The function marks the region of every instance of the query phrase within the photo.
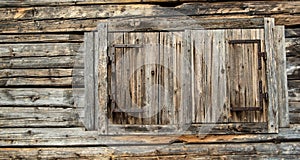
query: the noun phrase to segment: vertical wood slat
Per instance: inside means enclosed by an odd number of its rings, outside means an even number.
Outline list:
[[[279,122],[279,127],[289,127],[289,120],[288,99],[288,93],[287,82],[286,61],[286,57],[285,52],[286,54],[284,42],[285,42],[285,30],[284,26],[275,26],[274,31],[274,46],[275,54],[276,52],[275,58],[277,65],[276,73],[278,86],[277,85],[278,91],[278,102]]]
[[[266,18],[264,19],[265,37],[265,45],[267,56],[267,69],[268,89],[269,98],[268,105],[268,132],[271,133],[278,133],[278,83],[276,77],[276,67],[277,69],[276,60],[276,55],[278,54],[275,49],[276,47],[274,43],[274,19],[270,18]]]
[[[95,107],[97,108],[95,111],[95,115],[97,120],[94,122],[97,122],[96,129],[98,129],[99,133],[102,134],[106,134],[108,133],[107,124],[108,126],[107,107],[108,98],[107,91],[107,54],[108,42],[107,23],[100,23],[97,27],[98,32],[97,33],[97,39],[96,41],[98,45],[96,49],[98,50],[94,53],[96,53],[94,58],[96,59],[95,68],[95,75],[94,88],[98,88],[95,92]]]
[[[181,128],[182,126],[184,130],[186,126],[187,128],[191,122],[192,117],[191,116],[191,110],[192,112],[191,105],[192,105],[191,100],[192,100],[191,93],[191,66],[191,43],[190,45],[191,39],[190,40],[191,32],[190,30],[186,30],[183,35],[183,40],[182,42],[180,62],[181,72],[180,74],[182,75],[181,78],[181,102],[180,106],[181,110],[180,115],[180,122]]]
[[[95,98],[94,83],[95,85],[94,76],[94,32],[89,32],[84,34],[84,49],[85,57],[84,55],[85,60],[84,67],[84,75],[85,95],[85,105],[86,105],[84,109],[84,123],[87,129],[90,130],[94,130],[95,128]]]

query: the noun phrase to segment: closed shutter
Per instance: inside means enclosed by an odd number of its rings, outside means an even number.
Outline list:
[[[139,30],[131,32],[126,32],[117,29],[119,25],[110,26],[104,23],[98,26],[98,31],[93,33],[93,37],[87,33],[85,38],[94,40],[92,45],[85,41],[86,52],[95,58],[86,58],[86,80],[86,104],[94,107],[87,106],[86,115],[92,117],[87,120],[92,125],[91,129],[98,129],[101,134],[146,133],[181,133],[191,127],[197,127],[209,124],[218,125],[231,125],[237,123],[247,126],[247,124],[258,124],[260,132],[278,133],[278,125],[287,126],[288,122],[286,92],[284,44],[283,26],[274,26],[274,19],[265,19],[263,28],[253,29],[212,29],[208,30],[200,29],[178,29],[174,26],[166,26],[166,30],[148,31]],[[87,49],[93,45],[93,50]],[[93,92],[92,98],[88,95]],[[88,63],[93,64],[92,68]]]

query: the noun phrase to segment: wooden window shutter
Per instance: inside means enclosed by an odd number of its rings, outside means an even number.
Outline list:
[[[162,132],[167,133],[173,133],[177,130],[188,130],[188,127],[209,124],[220,124],[249,123],[264,124],[260,126],[265,128],[266,132],[277,133],[279,127],[288,127],[287,85],[285,67],[284,26],[274,26],[274,20],[266,17],[263,24],[257,29],[212,29],[208,30],[198,29],[190,22],[192,27],[176,25],[176,23],[145,23],[165,30],[144,31],[137,26],[137,31],[131,32],[132,28],[126,30],[127,25],[121,25],[117,22],[109,24],[105,23],[98,24],[97,31],[85,34],[85,124],[88,130],[99,130],[99,134],[148,133]],[[148,116],[155,111],[156,115]],[[142,27],[143,22],[139,23]]]

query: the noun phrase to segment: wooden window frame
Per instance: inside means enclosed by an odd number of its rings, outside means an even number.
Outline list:
[[[85,33],[84,45],[85,55],[85,70],[84,74],[85,80],[85,117],[84,119],[87,130],[98,130],[98,134],[109,134],[108,129],[107,109],[108,101],[107,65],[108,61],[108,32],[125,31],[123,32],[135,30],[138,31],[161,30],[162,28],[167,31],[178,30],[195,29],[200,28],[201,24],[210,22],[201,22],[186,20],[181,20],[180,22],[172,21],[166,21],[169,23],[160,23],[160,21],[145,21],[137,19],[118,21],[107,23],[100,23],[97,27],[97,31],[88,33]],[[281,46],[285,40],[284,33],[284,26],[275,26],[273,18],[263,18],[259,19],[251,19],[254,21],[261,21],[260,25],[257,25],[257,28],[265,28],[265,50],[268,54],[267,59],[268,59],[267,64],[268,94],[269,98],[268,103],[268,118],[267,127],[265,128],[259,125],[243,123],[227,124],[214,124],[215,128],[219,128],[220,133],[232,133],[227,129],[234,128],[241,128],[237,133],[259,133],[263,132],[272,133],[278,133],[279,127],[288,127],[289,125],[287,91],[287,83],[285,51],[285,46]],[[209,124],[200,124],[198,125],[192,125],[186,133],[194,134],[199,126],[209,126]],[[219,29],[214,26],[214,27],[207,29]],[[188,27],[185,25],[190,24]]]

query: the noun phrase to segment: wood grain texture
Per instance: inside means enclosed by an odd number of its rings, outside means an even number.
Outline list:
[[[82,126],[78,120],[78,116],[74,110],[75,109],[69,108],[64,109],[62,108],[55,108],[33,107],[1,107],[0,122],[0,127],[2,128],[25,127],[69,127]]]
[[[243,134],[233,135],[236,131],[237,134],[243,125],[242,124],[230,125],[231,128],[227,128],[227,132],[220,132],[220,129],[216,128],[212,128],[212,132],[216,131],[216,133],[204,136],[194,135],[196,134],[172,135],[144,135],[140,134],[130,135],[119,135],[121,136],[109,135],[101,136],[97,135],[97,131],[85,131],[81,126],[74,126],[71,128],[64,126],[59,126],[59,122],[56,128],[37,128],[33,126],[18,128],[1,128],[0,143],[1,147],[36,147],[40,146],[45,147],[53,146],[60,147],[66,146],[70,147],[75,146],[83,148],[90,146],[99,146],[108,145],[112,147],[128,145],[127,148],[131,145],[149,146],[150,145],[165,145],[180,144],[179,142],[187,144],[225,144],[229,145],[235,143],[244,144],[256,142],[262,144],[268,142],[283,142],[287,141],[298,140],[299,124],[291,125],[295,127],[282,129],[280,129],[280,134],[262,134],[258,133],[254,134],[248,134],[244,133],[240,130]],[[66,115],[58,114],[53,111],[54,115],[67,117]],[[244,129],[252,129],[246,127]],[[50,117],[48,117],[48,118],[50,122]],[[70,119],[69,123],[72,123]],[[57,121],[61,118],[60,116]],[[223,127],[227,126],[220,126]]]
[[[84,121],[85,127],[89,130],[94,130],[96,129],[95,118],[96,120],[95,113],[95,88],[95,80],[94,69],[95,71],[94,64],[95,59],[94,61],[95,45],[95,32],[87,32],[89,33],[85,33],[84,39],[84,89],[85,87],[84,96],[85,96],[84,100],[85,104],[84,109]]]
[[[10,58],[1,58],[0,65],[0,69],[43,69],[48,68],[46,69],[53,68],[73,68],[75,64],[76,56],[55,56],[53,57],[30,57]],[[76,65],[81,66],[82,66],[83,61],[80,62],[82,63],[76,63]]]
[[[279,127],[288,127],[289,125],[289,120],[288,99],[288,90],[287,83],[286,58],[286,54],[285,47],[283,42],[285,42],[284,26],[276,26],[274,29],[274,43],[276,56],[275,58],[277,66],[277,71],[276,76],[277,74],[278,92],[278,101],[279,123]]]
[[[30,42],[34,42],[38,43],[43,42],[45,43],[50,42],[57,42],[61,43],[74,42],[82,42],[83,38],[83,35],[81,34],[15,34],[13,35],[0,35],[0,43],[22,43],[26,42],[26,43]]]
[[[23,43],[19,44],[15,44],[9,43],[11,44],[0,44],[0,59],[4,58],[33,57],[44,57],[65,56],[73,56],[78,54],[81,44],[79,43],[32,43],[34,44],[28,43],[29,44]]]
[[[86,31],[92,31],[96,29],[97,24],[108,21],[105,19],[71,19],[63,20],[56,19],[52,20],[48,20],[36,21],[26,20],[21,23],[14,21],[4,21],[0,27],[0,33],[32,33],[55,32],[63,32]],[[203,16],[204,17],[193,16],[189,21],[194,23],[187,26],[194,28],[193,26],[201,26],[201,28],[238,28],[243,27],[248,28],[259,27],[263,27],[263,21],[261,18],[245,17],[219,17]],[[174,21],[179,22],[183,20],[186,20],[187,16],[182,16],[174,17],[170,16],[168,17],[144,18],[140,18],[140,20],[148,22],[149,23],[137,23],[140,27],[136,26],[135,25],[136,29],[143,29],[148,28],[151,30],[157,30],[157,23],[161,21]],[[168,24],[171,25],[160,29],[173,30],[177,30],[183,27],[186,28],[187,24],[185,23],[175,25],[171,23]],[[133,27],[129,25],[125,25],[127,23],[123,18],[124,25],[119,25],[117,30],[124,30],[131,31]],[[120,22],[120,18],[110,19],[110,21],[114,22]],[[148,26],[150,22],[155,24]],[[295,22],[294,20],[291,20],[291,24]],[[110,32],[114,29],[109,29]],[[117,28],[114,25],[113,28]],[[135,24],[134,22],[130,25]],[[126,19],[131,19],[130,17]]]
[[[279,133],[278,132],[278,86],[277,88],[278,84],[276,77],[276,73],[277,67],[276,60],[275,58],[278,53],[275,49],[276,48],[274,42],[274,19],[269,18],[265,18],[265,44],[267,56],[267,69],[268,89],[268,94],[269,98],[268,105],[268,126],[269,132]]]
[[[83,16],[86,18],[103,18],[126,17],[143,17],[164,16],[173,15],[171,16],[192,15],[197,15],[201,16],[210,15],[218,15],[222,14],[223,16],[237,14],[243,14],[247,15],[256,16],[254,15],[290,14],[291,18],[294,14],[300,13],[300,3],[296,1],[284,2],[277,2],[273,1],[266,3],[262,4],[261,2],[243,2],[209,3],[185,3],[181,5],[177,6],[173,8],[164,7],[157,5],[150,5],[130,4],[132,5],[124,4],[94,5],[75,5],[67,6],[45,7],[35,7],[13,8],[0,8],[0,14],[5,15],[1,17],[0,16],[0,20],[24,20],[29,19],[33,20],[54,19],[61,19],[82,18]]]
[[[107,56],[108,46],[108,24],[106,23],[102,23],[97,26],[97,30],[98,30],[95,42],[96,42],[94,58],[95,59],[94,72],[95,79],[94,86],[97,90],[95,92],[95,111],[96,111],[95,115],[96,121],[95,121],[97,124],[96,129],[98,129],[99,134],[106,134],[108,131],[107,127],[108,123],[107,105],[108,103],[108,94],[107,87],[108,89],[107,80],[107,66],[108,60]]]
[[[156,157],[156,158],[162,156],[161,158],[165,157],[174,156],[174,157],[181,156],[185,156],[185,159],[189,159],[193,157],[198,157],[207,155],[214,156],[224,156],[237,155],[242,158],[244,155],[269,156],[274,157],[278,156],[289,157],[289,155],[299,155],[299,143],[288,142],[276,143],[275,144],[272,138],[271,140],[264,143],[257,143],[252,141],[246,144],[234,143],[230,144],[226,143],[220,144],[180,144],[180,143],[161,145],[163,144],[154,144],[150,146],[139,146],[138,148],[135,146],[116,146],[112,145],[112,147],[92,146],[92,145],[84,147],[71,147],[73,146],[54,148],[56,147],[43,147],[17,148],[2,147],[1,152],[2,158],[11,157],[19,157],[26,158],[43,157],[46,159],[58,157],[73,158],[94,158],[98,159],[104,156],[111,156],[111,159],[118,158],[126,157],[129,159],[131,158]],[[232,139],[233,137],[228,136],[219,137],[221,138]],[[155,151],[158,147],[159,152]],[[146,151],[142,153],[137,151]],[[244,135],[239,137],[245,137]],[[192,139],[193,137],[189,138]]]
[[[48,107],[73,107],[74,101],[72,95],[72,89],[60,89],[50,88],[46,89],[40,88],[1,88],[0,91],[0,106],[25,107],[43,107],[41,106]]]

